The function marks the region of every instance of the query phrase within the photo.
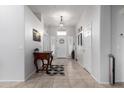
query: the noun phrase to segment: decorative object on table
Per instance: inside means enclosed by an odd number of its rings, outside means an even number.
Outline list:
[[[39,42],[41,41],[41,34],[35,29],[33,29],[33,40]]]
[[[34,52],[39,52],[39,50],[40,49],[36,48],[35,47]]]
[[[60,75],[65,76],[64,69],[64,65],[50,65],[52,66],[48,68],[48,73],[47,74],[51,76],[58,75]]]

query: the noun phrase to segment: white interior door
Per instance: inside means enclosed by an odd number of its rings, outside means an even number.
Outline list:
[[[49,37],[46,33],[43,37],[43,51],[48,51],[49,49]]]
[[[83,45],[84,43],[83,48],[84,50],[83,53],[84,51],[83,56],[84,66],[86,70],[90,73],[91,71],[91,26],[87,26],[84,30],[83,35]]]
[[[57,40],[56,53],[58,58],[62,58],[67,57],[67,43],[66,36],[59,36],[58,35]]]
[[[71,57],[71,55],[73,48],[73,36],[68,36],[68,40],[67,38],[68,44],[68,56]]]
[[[50,43],[51,47],[51,51],[53,51],[53,54],[52,52],[53,56],[55,56],[55,52],[56,44],[56,37],[52,36],[51,39],[51,45]]]

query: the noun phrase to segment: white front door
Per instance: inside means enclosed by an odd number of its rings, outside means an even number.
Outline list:
[[[59,36],[58,35],[57,40],[56,53],[58,58],[63,58],[67,57],[67,40],[66,36]]]

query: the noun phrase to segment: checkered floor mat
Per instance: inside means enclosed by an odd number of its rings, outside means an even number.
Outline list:
[[[48,68],[48,75],[52,76],[57,75],[65,76],[63,75],[65,75],[64,70],[64,65],[52,65],[52,66]]]

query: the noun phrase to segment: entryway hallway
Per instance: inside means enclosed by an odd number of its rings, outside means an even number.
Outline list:
[[[0,6],[0,11],[2,11],[0,14],[0,29],[1,33],[0,36],[0,72],[0,87],[25,87],[25,88],[29,87],[35,88],[39,87],[44,88],[50,87],[54,88],[58,87],[67,88],[77,87],[84,88],[92,88],[96,87],[100,88],[107,87],[124,87],[124,25],[124,6],[106,5],[71,5],[18,5],[16,6]],[[51,76],[45,73],[49,73],[48,67],[52,65],[64,65],[64,70],[65,76],[61,75],[57,75]],[[37,71],[44,70],[37,67],[41,65],[47,60],[45,63],[46,71],[42,71],[39,73],[35,73],[36,69]],[[117,83],[112,86],[110,85],[110,81]],[[54,59],[53,62],[50,60]],[[74,61],[71,59],[73,57]],[[40,64],[41,60],[43,62]]]
[[[120,88],[124,87],[124,86],[123,82],[122,84],[117,84],[110,86],[112,85],[106,84],[98,84],[91,76],[86,70],[84,70],[82,66],[77,62],[71,59],[54,59],[53,62],[53,64],[58,65],[64,65],[64,68],[65,76],[56,75],[52,76],[49,75],[44,72],[41,72],[33,74],[31,78],[25,82],[6,82],[2,83],[1,81],[0,86],[0,88],[4,87],[5,88],[103,88],[108,87],[106,88],[111,87],[122,87]]]

